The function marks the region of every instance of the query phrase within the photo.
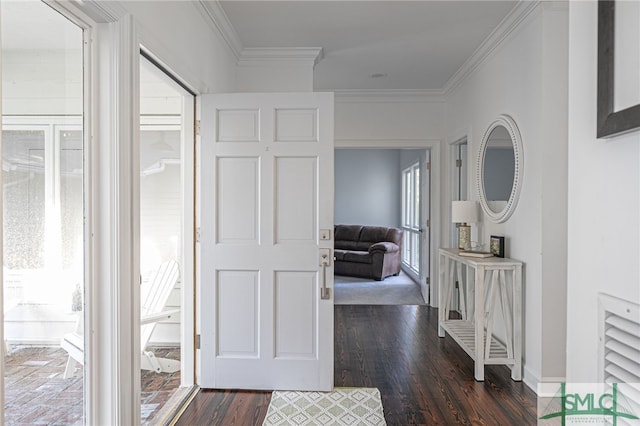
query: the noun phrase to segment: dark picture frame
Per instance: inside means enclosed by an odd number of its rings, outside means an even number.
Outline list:
[[[615,75],[614,71],[615,39],[615,0],[598,0],[598,67],[597,90],[597,138],[608,138],[640,128],[640,104],[618,111],[614,111],[614,103]]]
[[[504,258],[505,240],[504,236],[495,236],[491,235],[490,238],[490,251],[493,255],[497,257]]]

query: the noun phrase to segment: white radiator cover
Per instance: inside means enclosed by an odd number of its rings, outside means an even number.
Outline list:
[[[598,365],[599,381],[608,384],[618,383],[618,389],[625,398],[625,403],[633,414],[640,417],[640,305],[602,293],[598,297],[599,313],[599,344]],[[623,418],[618,418],[618,424],[630,424]]]

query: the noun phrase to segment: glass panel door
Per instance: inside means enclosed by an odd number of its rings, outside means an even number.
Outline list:
[[[83,344],[82,326],[84,311],[84,162],[83,123],[84,101],[83,30],[44,3],[39,1],[1,1],[0,6],[2,25],[2,119],[3,263],[5,354],[5,424],[81,424],[83,420],[84,395]],[[67,335],[77,337],[77,350],[73,353],[60,345]]]

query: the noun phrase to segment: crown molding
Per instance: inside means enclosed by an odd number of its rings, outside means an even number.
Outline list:
[[[303,65],[310,65],[313,69],[324,56],[322,47],[294,47],[292,48],[247,48],[243,49],[238,60],[238,66],[262,66],[270,63],[297,62]]]
[[[443,92],[439,90],[334,90],[336,102],[347,103],[368,103],[372,102],[379,103],[387,102],[394,103],[435,103],[444,102]]]
[[[240,58],[243,50],[243,46],[239,36],[223,9],[218,0],[200,0],[194,3],[199,11],[216,34],[222,38],[237,62]]]
[[[83,0],[72,0],[70,3],[81,12],[96,22],[101,23],[116,22],[123,18],[128,12],[124,6],[118,1]],[[44,1],[47,3],[61,6],[67,9],[62,1],[53,0],[51,1]]]
[[[489,57],[496,48],[501,45],[518,26],[525,20],[530,13],[538,7],[542,0],[520,0],[516,6],[511,11],[463,64],[453,75],[444,86],[442,90],[443,94],[448,95],[453,91]]]

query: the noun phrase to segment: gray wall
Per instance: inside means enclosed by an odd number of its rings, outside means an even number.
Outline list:
[[[401,200],[400,151],[383,149],[336,149],[335,154],[335,213],[334,220],[336,224],[353,224],[391,226],[399,226]]]
[[[374,149],[335,149],[335,213],[334,220],[336,224],[353,224],[391,226],[399,227],[401,223],[401,213],[402,191],[401,172],[403,167],[410,165],[423,155],[424,150]]]

